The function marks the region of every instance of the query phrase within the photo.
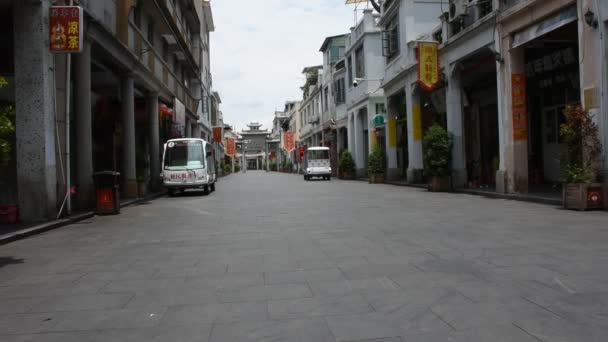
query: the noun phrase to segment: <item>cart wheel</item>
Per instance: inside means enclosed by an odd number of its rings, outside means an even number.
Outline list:
[[[203,192],[206,194],[209,194],[209,186],[204,186],[203,188]]]
[[[210,191],[213,192],[215,191],[215,183],[214,183],[210,185]]]

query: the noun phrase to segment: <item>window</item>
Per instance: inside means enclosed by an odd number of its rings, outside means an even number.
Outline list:
[[[332,46],[329,53],[329,64],[334,64],[343,57],[344,53],[344,47],[336,46]]]
[[[376,103],[376,113],[377,115],[386,114],[386,108],[384,103]]]
[[[347,60],[347,64],[348,80],[349,88],[351,88],[353,83],[352,63],[352,58],[349,56]]]
[[[154,29],[155,31],[154,22],[152,21],[150,21],[147,26],[147,39],[151,46],[152,48],[154,45],[154,36],[155,34]]]
[[[324,111],[328,111],[329,109],[329,98],[328,94],[329,92],[329,88],[327,87],[325,87],[323,93],[324,91]]]
[[[344,78],[342,78],[335,81],[333,90],[334,100],[336,104],[340,104],[345,103],[345,87],[344,82],[345,82]]]
[[[357,78],[364,78],[365,76],[365,65],[363,49],[363,45],[362,45],[355,50],[355,64],[356,70],[355,74]]]
[[[179,65],[178,61],[176,57],[174,57],[173,62],[173,72],[177,74],[179,70]]]
[[[169,61],[169,44],[165,41],[163,39],[162,52],[163,60],[168,63]]]
[[[400,51],[399,40],[399,28],[398,15],[396,15],[386,24],[386,29],[383,33],[383,40],[382,38],[383,46],[383,54],[387,59],[387,61],[391,61],[398,55]]]

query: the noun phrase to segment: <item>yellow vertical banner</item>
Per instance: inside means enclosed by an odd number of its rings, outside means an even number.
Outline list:
[[[413,117],[412,121],[413,129],[413,139],[414,141],[418,141],[422,140],[422,134],[421,113],[421,109],[420,104],[414,104],[413,107]]]
[[[377,133],[376,129],[373,129],[369,131],[370,137],[370,145],[372,149],[377,145]]]
[[[396,147],[397,143],[396,130],[396,118],[394,117],[389,117],[388,122],[388,127],[387,125],[388,133],[387,131],[388,137],[388,146],[391,147]]]
[[[418,45],[418,81],[421,87],[428,91],[435,89],[440,81],[439,59],[438,52],[439,42],[420,42]]]

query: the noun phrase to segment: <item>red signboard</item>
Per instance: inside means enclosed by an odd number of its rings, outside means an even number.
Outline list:
[[[77,6],[52,6],[50,9],[49,24],[50,40],[50,44],[49,48],[51,52],[79,52],[82,50],[83,40],[83,11],[81,7]]]
[[[512,104],[513,126],[513,136],[514,140],[528,140],[528,121],[527,106],[526,83],[526,75],[522,73],[520,74],[512,74]]]
[[[285,133],[284,131],[284,147],[285,151],[289,152],[293,152],[291,151],[295,150],[295,138],[294,133],[290,131],[286,131]]]
[[[226,150],[225,155],[232,157],[235,155],[236,151],[236,142],[234,138],[227,138],[225,142],[226,146]]]
[[[435,89],[440,84],[440,74],[438,50],[439,44],[438,42],[420,42],[418,45],[418,82],[422,88],[428,91]]]
[[[218,143],[222,142],[222,127],[214,127],[213,130],[213,138],[214,142]]]

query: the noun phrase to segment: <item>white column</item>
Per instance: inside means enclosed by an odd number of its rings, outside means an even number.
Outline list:
[[[354,140],[353,135],[354,137],[353,131],[354,133],[353,120],[353,115],[352,113],[348,113],[347,132],[347,139],[348,147],[347,147],[352,156],[353,152],[354,154]]]
[[[50,1],[14,1],[13,17],[14,41],[16,132],[16,151],[18,200],[20,219],[26,222],[42,221],[55,218],[57,207],[56,188],[57,184],[55,150],[55,119],[52,84],[53,78],[52,58],[48,50],[48,39],[49,35],[48,20]]]
[[[122,81],[122,107],[123,129],[123,168],[121,176],[123,183],[123,189],[124,195],[128,198],[133,198],[137,197],[136,167],[135,128],[134,99],[134,80],[132,75],[124,75]]]
[[[448,80],[447,95],[447,127],[453,138],[452,157],[452,180],[454,188],[461,188],[466,186],[467,182],[466,164],[464,144],[463,117],[462,90],[459,71],[455,71]]]
[[[398,167],[397,158],[397,124],[395,112],[391,113],[389,112],[387,115],[387,120],[385,124],[385,140],[387,163],[387,172],[386,177],[390,180],[395,180],[399,179],[400,171]]]
[[[355,161],[356,172],[357,176],[363,176],[365,165],[363,165],[363,156],[361,155],[361,151],[363,147],[363,143],[361,139],[361,128],[359,111],[358,110],[353,113],[353,148],[355,148],[351,152]]]
[[[410,84],[407,84],[405,89],[407,117],[408,160],[407,179],[408,183],[418,183],[422,181],[422,172],[424,167],[423,160],[422,137],[421,112],[420,99],[419,95],[415,93],[414,87]]]

